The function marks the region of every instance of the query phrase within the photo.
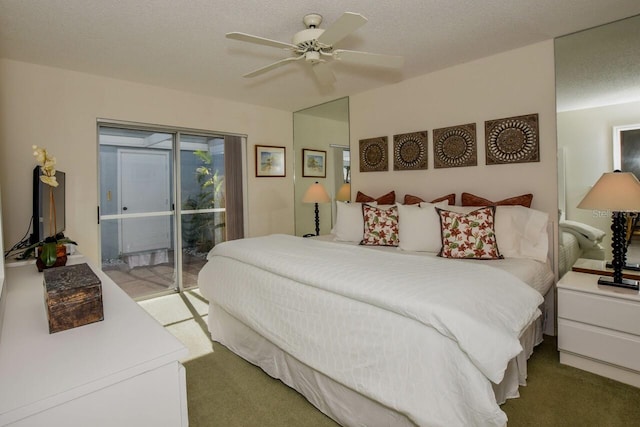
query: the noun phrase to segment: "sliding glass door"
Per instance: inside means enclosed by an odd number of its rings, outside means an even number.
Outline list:
[[[227,198],[232,199],[231,222],[242,221],[242,203],[233,202],[243,198],[242,187],[234,186],[232,191],[228,191],[227,181],[242,180],[243,159],[241,155],[233,164],[225,155],[225,146],[233,152],[245,141],[241,138],[171,129],[146,129],[142,126],[103,123],[99,125],[100,223],[102,269],[133,298],[142,299],[166,293],[179,291],[197,286],[197,275],[206,262],[206,255],[215,245],[228,239],[242,237],[236,232],[230,237],[227,228]]]
[[[197,287],[197,275],[206,261],[206,255],[215,245],[226,239],[225,208],[225,194],[224,145],[224,138],[182,134],[180,135],[181,201],[182,261],[182,283],[184,288]]]

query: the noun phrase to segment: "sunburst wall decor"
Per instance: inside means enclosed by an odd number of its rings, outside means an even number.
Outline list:
[[[433,130],[434,148],[434,168],[442,168],[472,166],[477,166],[477,156],[476,123],[467,124],[437,129]]]
[[[388,171],[388,137],[381,137],[359,140],[359,150],[360,172],[381,171]]]
[[[428,154],[427,150],[428,136],[427,131],[416,132],[394,135],[393,140],[394,170],[419,170],[428,168]]]
[[[539,162],[539,137],[538,114],[527,115],[486,121],[485,126],[486,156],[486,165],[534,162]]]

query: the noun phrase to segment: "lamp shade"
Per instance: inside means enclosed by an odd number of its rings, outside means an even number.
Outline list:
[[[586,195],[577,207],[583,209],[589,209],[608,210],[616,212],[633,211],[631,212],[640,211],[640,183],[634,174],[630,172],[624,172],[616,171],[603,174]]]
[[[344,183],[340,188],[336,196],[336,200],[341,201],[350,201],[350,197],[351,193],[350,183]]]
[[[310,186],[304,195],[302,201],[304,203],[325,203],[330,202],[330,198],[326,190],[322,185],[316,182]]]

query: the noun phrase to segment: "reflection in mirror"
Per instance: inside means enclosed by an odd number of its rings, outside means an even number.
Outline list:
[[[557,98],[558,164],[560,224],[559,270],[561,275],[573,267],[578,269],[582,265],[603,265],[602,260],[611,260],[611,212],[578,209],[577,206],[601,175],[617,168],[634,172],[629,166],[640,159],[636,154],[640,145],[637,137],[640,126],[640,15],[555,39],[556,86]],[[640,236],[630,232],[627,260],[634,263],[640,261]]]
[[[348,97],[329,102],[293,113],[294,139],[294,192],[295,214],[295,235],[302,236],[315,233],[315,203],[305,203],[302,198],[315,181],[322,185],[329,195],[330,203],[318,203],[319,235],[330,234],[335,216],[335,201],[343,184],[350,180],[349,121],[349,110]]]

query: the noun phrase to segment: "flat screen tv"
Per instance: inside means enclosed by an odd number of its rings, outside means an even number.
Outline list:
[[[56,214],[56,233],[62,233],[65,229],[65,173],[61,171],[56,171],[56,178],[59,185],[56,187],[51,187],[40,180],[42,173],[40,167],[36,166],[33,171],[33,232],[30,237],[31,245],[43,240],[51,234],[49,230],[50,204],[50,188],[53,188]]]

